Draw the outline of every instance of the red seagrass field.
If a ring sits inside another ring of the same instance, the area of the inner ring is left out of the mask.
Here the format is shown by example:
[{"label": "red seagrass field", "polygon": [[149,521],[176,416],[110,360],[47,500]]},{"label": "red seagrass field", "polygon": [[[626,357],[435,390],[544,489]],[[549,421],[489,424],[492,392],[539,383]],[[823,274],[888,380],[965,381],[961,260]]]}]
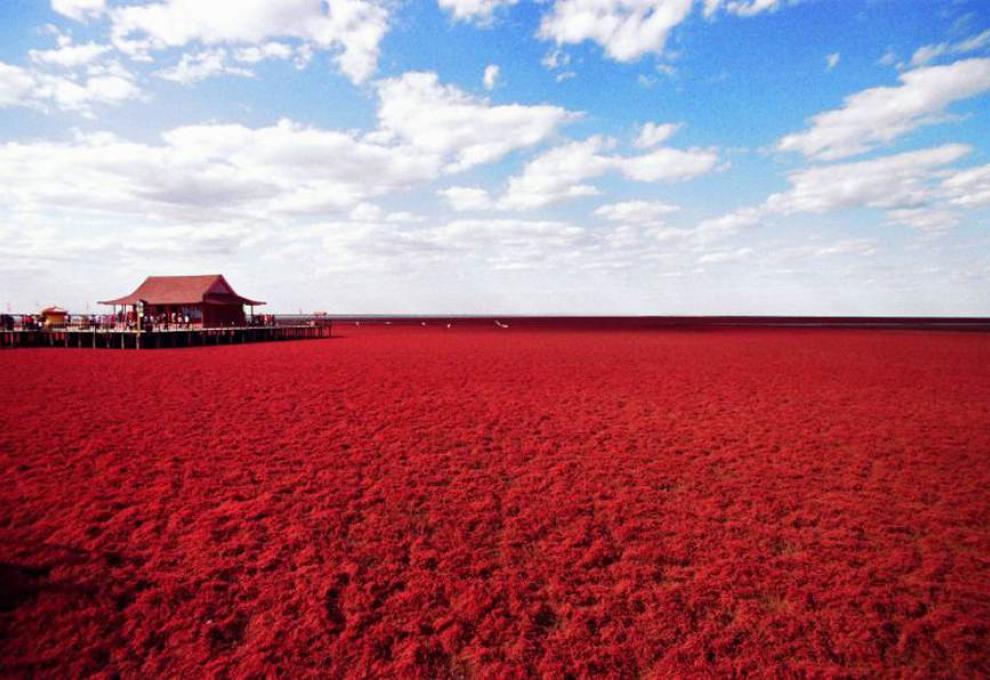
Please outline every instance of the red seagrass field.
[{"label": "red seagrass field", "polygon": [[736,675],[834,677],[986,677],[990,662],[990,334],[824,329],[639,329],[562,325],[526,328],[455,324],[336,326],[334,339],[158,351],[27,349],[0,353],[0,677],[50,677],[698,677]]}]

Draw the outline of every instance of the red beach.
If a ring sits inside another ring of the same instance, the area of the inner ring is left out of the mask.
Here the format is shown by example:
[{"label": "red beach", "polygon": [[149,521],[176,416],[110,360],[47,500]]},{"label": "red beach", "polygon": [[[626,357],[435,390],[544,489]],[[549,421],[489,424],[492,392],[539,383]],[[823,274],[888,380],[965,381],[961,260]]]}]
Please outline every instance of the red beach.
[{"label": "red beach", "polygon": [[980,333],[807,329],[638,330],[589,325],[530,328],[462,325],[338,325],[331,340],[139,352],[26,349],[0,353],[0,549],[0,676],[261,677],[267,672],[292,677],[696,677],[739,675],[974,677],[990,675],[990,336]]}]

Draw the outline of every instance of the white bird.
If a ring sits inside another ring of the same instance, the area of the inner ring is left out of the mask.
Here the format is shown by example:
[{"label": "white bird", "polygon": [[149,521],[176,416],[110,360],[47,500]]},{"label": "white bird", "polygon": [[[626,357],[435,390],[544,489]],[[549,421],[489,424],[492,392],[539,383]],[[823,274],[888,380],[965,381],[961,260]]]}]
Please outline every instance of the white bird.
[{"label": "white bird", "polygon": [[495,320],[495,323],[498,327],[503,328],[507,328],[510,326],[507,324],[503,323],[499,320]]},{"label": "white bird", "polygon": [[449,321],[446,325],[446,328],[450,329],[452,325]]}]

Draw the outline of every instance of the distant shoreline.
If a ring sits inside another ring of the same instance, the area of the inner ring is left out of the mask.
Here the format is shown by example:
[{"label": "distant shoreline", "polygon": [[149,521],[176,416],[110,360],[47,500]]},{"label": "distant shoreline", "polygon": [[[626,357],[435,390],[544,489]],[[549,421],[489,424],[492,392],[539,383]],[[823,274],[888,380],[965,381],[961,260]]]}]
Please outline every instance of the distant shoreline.
[{"label": "distant shoreline", "polygon": [[895,317],[873,316],[610,316],[540,315],[339,315],[330,314],[324,317],[339,322],[410,324],[457,322],[461,325],[491,325],[497,320],[524,327],[583,327],[650,328],[732,327],[830,328],[860,328],[938,330],[967,330],[990,331],[990,317]]},{"label": "distant shoreline", "polygon": [[[304,323],[314,319],[329,320],[343,324],[352,323],[411,325],[455,323],[460,326],[493,326],[496,321],[508,323],[512,326],[534,328],[596,328],[641,329],[680,328],[835,328],[990,331],[990,317],[894,316],[823,316],[751,315],[558,315],[498,314],[309,314],[266,312],[271,314],[281,322]],[[71,312],[72,317],[99,315],[89,312],[79,313]],[[15,318],[24,314],[12,313]]]}]

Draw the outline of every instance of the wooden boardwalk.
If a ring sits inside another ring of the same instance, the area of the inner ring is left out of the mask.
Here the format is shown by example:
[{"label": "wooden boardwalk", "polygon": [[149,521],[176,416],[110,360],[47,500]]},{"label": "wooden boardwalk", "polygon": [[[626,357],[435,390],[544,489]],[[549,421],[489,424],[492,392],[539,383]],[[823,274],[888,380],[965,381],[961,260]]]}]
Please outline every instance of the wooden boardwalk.
[{"label": "wooden boardwalk", "polygon": [[330,324],[314,325],[256,326],[222,328],[164,329],[148,330],[88,329],[0,330],[0,348],[38,347],[125,349],[146,349],[190,347],[325,338],[331,337],[332,329]]}]

